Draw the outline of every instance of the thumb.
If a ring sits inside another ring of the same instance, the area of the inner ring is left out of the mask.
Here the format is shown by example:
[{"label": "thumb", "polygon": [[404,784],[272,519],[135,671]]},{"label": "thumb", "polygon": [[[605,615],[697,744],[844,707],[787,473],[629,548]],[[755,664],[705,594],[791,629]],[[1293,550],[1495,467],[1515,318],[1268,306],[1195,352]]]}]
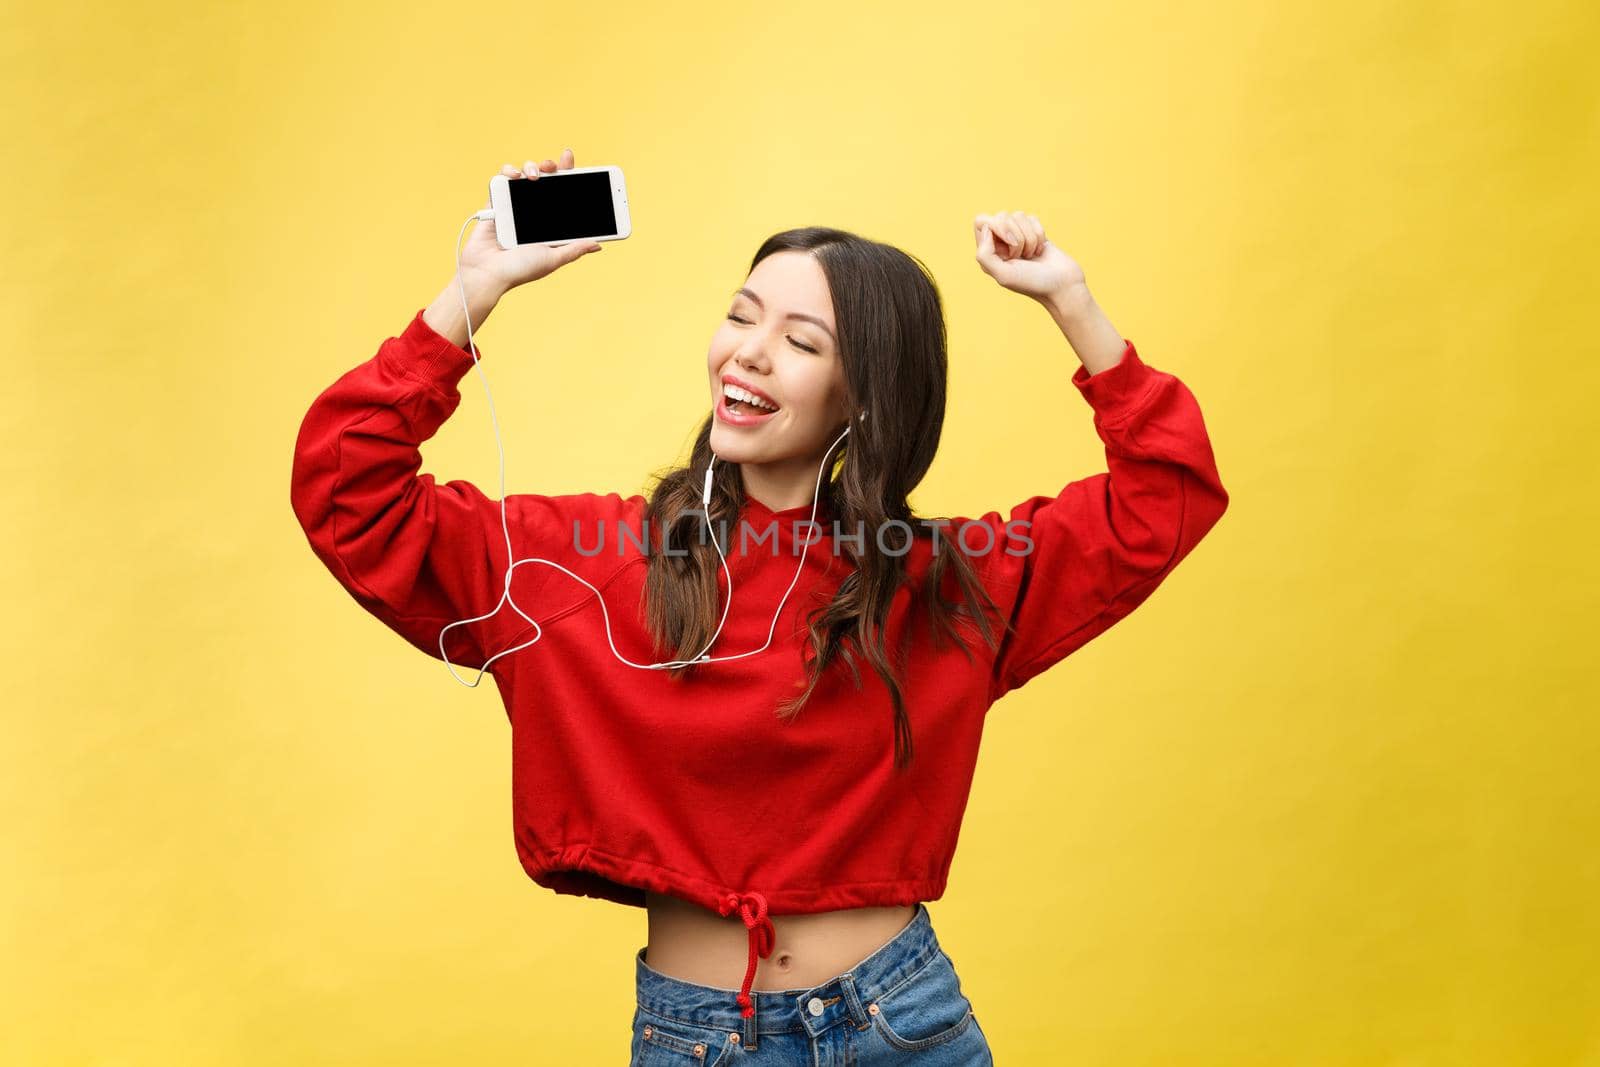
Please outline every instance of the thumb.
[{"label": "thumb", "polygon": [[992,276],[996,275],[997,270],[1001,268],[1002,262],[997,255],[995,250],[991,228],[986,224],[981,226],[977,254],[977,258],[982,268]]}]

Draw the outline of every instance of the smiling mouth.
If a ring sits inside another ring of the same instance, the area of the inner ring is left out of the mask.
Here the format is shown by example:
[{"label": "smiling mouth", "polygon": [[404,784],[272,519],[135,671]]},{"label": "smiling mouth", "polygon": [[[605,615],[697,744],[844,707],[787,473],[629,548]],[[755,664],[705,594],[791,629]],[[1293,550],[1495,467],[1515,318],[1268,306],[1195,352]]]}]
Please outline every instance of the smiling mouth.
[{"label": "smiling mouth", "polygon": [[740,384],[729,381],[722,381],[719,388],[719,397],[726,410],[732,415],[741,416],[762,416],[775,413],[779,408],[778,404]]},{"label": "smiling mouth", "polygon": [[737,399],[724,393],[718,396],[716,409],[718,419],[725,425],[753,427],[764,425],[778,412],[750,402]]}]

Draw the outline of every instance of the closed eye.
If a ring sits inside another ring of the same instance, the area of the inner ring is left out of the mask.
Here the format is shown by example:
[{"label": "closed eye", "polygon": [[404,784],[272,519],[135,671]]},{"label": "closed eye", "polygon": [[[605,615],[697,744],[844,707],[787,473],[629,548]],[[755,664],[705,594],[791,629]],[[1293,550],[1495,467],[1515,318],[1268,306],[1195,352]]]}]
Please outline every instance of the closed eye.
[{"label": "closed eye", "polygon": [[[792,344],[804,351],[815,354],[818,350],[793,339],[789,338]],[[749,324],[748,321],[730,312],[726,317],[727,319],[738,322],[742,324]]]}]

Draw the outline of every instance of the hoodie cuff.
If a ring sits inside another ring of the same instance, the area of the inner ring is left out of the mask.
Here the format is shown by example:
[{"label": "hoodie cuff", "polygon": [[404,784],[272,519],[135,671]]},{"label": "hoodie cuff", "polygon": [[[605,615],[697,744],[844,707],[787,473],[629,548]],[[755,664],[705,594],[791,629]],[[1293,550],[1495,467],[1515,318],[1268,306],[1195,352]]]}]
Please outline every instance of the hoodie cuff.
[{"label": "hoodie cuff", "polygon": [[[456,345],[429,326],[423,316],[425,308],[419,308],[400,336],[401,344],[391,357],[406,376],[418,381],[442,388],[456,385],[473,364],[472,354]],[[483,355],[482,346],[472,339],[479,358]]]},{"label": "hoodie cuff", "polygon": [[1083,364],[1074,371],[1071,380],[1102,422],[1114,423],[1136,411],[1155,385],[1157,373],[1142,361],[1132,341],[1125,339],[1125,347],[1120,361],[1111,367],[1091,375]]}]

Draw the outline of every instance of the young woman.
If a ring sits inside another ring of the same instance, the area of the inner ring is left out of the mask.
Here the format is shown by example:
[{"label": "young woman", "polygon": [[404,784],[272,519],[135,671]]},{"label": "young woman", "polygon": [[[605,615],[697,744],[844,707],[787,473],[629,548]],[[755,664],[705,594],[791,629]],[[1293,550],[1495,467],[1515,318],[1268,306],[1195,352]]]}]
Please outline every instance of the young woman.
[{"label": "young woman", "polygon": [[[459,404],[458,382],[483,354],[472,333],[505,294],[601,247],[589,242],[500,250],[489,221],[474,228],[451,284],[403,330],[316,398],[298,437],[291,500],[313,549],[357,601],[421,650],[494,675],[512,724],[514,837],[523,869],[542,887],[646,908],[649,936],[633,960],[638,998],[629,1053],[633,1064],[991,1063],[987,1041],[924,904],[943,895],[988,708],[1137,608],[1219,519],[1227,504],[1196,399],[1176,377],[1147,366],[1091,299],[1080,266],[1047,239],[1036,217],[1011,211],[974,220],[977,264],[1005,288],[1035,300],[1054,318],[1082,365],[1069,376],[1106,447],[1108,470],[979,518],[919,518],[906,501],[935,458],[945,408],[946,352],[941,298],[921,264],[896,248],[823,226],[780,232],[762,244],[712,336],[706,369],[709,404],[685,467],[662,471],[650,496],[517,494],[493,501],[470,483],[421,474],[419,449]],[[1060,372],[986,354],[1014,385],[1004,423],[1009,447],[1044,448],[1068,398]],[[576,164],[569,148],[561,159],[504,171],[530,180]],[[604,392],[578,401],[605,427]]]}]

